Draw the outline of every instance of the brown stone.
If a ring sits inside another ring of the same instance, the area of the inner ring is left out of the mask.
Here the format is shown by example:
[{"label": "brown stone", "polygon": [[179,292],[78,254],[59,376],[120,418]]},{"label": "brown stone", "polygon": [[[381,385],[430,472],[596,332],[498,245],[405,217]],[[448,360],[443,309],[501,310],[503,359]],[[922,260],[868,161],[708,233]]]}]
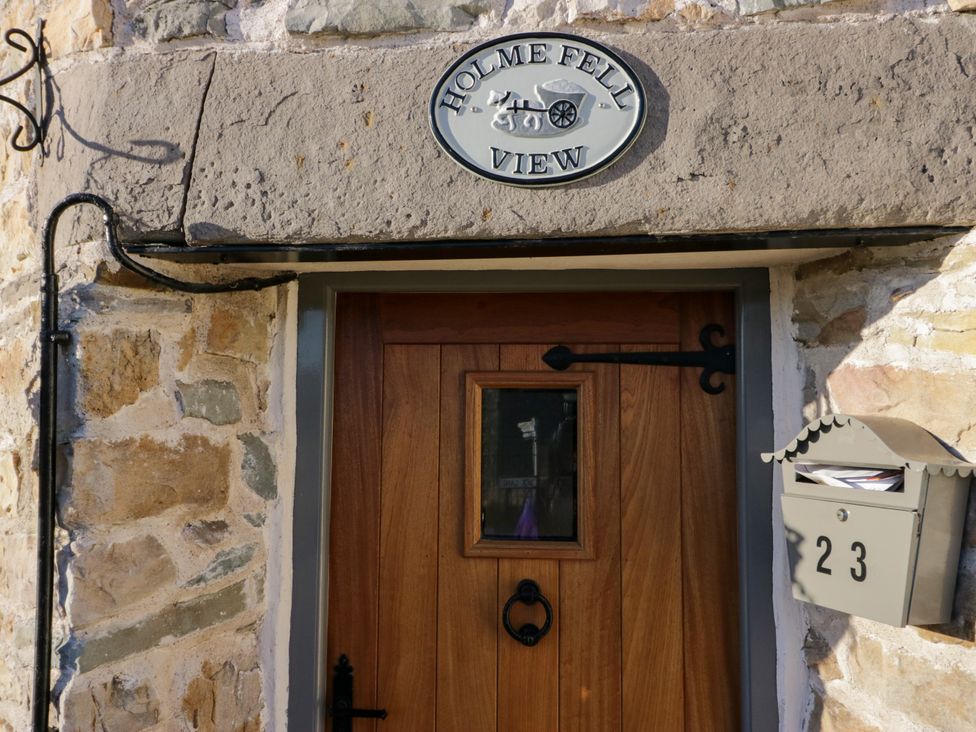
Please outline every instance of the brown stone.
[{"label": "brown stone", "polygon": [[107,333],[89,333],[82,338],[81,379],[83,386],[82,408],[88,413],[102,418],[112,415],[124,406],[134,403],[144,391],[159,384],[159,366],[160,346],[152,331],[137,332],[117,329]]},{"label": "brown stone", "polygon": [[66,508],[66,521],[73,526],[94,524],[105,525],[156,515],[175,507],[192,507],[200,511],[216,510],[226,504],[229,484],[230,449],[225,445],[218,445],[203,437],[187,435],[175,445],[168,445],[148,437],[134,438],[114,442],[92,439],[75,442],[73,452],[70,492]]},{"label": "brown stone", "polygon": [[937,436],[952,442],[966,428],[973,424],[975,418],[972,399],[967,398],[966,383],[959,374],[931,372],[919,369],[909,370],[886,365],[863,367],[842,364],[827,376],[827,390],[837,412],[856,414],[874,414],[904,418],[914,421]]},{"label": "brown stone", "polygon": [[823,327],[817,337],[818,343],[823,346],[846,345],[856,342],[860,339],[861,331],[865,324],[867,317],[865,308],[859,307],[846,311],[827,322]]},{"label": "brown stone", "polygon": [[76,549],[77,557],[71,565],[73,597],[69,607],[73,622],[80,627],[110,616],[114,612],[136,602],[173,583],[176,577],[175,567],[165,549],[154,536],[143,536],[131,540],[103,545],[96,545],[85,550]]},{"label": "brown stone", "polygon": [[258,732],[262,729],[261,720],[261,678],[259,669],[240,670],[231,660],[219,665],[208,661],[202,665],[201,673],[190,682],[183,698],[182,705],[183,714],[191,729],[197,732]]},{"label": "brown stone", "polygon": [[271,315],[255,303],[242,303],[243,307],[233,309],[225,307],[216,307],[212,314],[207,339],[207,347],[210,352],[237,356],[253,361],[263,361],[267,356],[269,345],[269,323]]},{"label": "brown stone", "polygon": [[178,344],[179,352],[179,359],[177,363],[176,370],[181,371],[185,370],[189,363],[193,355],[196,342],[196,332],[195,328],[190,328],[180,339]]}]

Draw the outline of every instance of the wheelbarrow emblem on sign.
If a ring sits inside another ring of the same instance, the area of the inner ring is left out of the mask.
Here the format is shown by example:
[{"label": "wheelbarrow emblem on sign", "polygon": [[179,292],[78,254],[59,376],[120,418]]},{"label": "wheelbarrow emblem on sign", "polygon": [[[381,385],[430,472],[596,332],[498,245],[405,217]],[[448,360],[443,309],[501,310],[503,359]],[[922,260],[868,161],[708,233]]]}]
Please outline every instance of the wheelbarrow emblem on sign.
[{"label": "wheelbarrow emblem on sign", "polygon": [[584,124],[584,105],[590,95],[582,86],[563,79],[558,79],[534,86],[538,103],[521,97],[514,91],[490,91],[487,103],[498,108],[491,121],[492,127],[517,137],[550,137],[563,134]]}]

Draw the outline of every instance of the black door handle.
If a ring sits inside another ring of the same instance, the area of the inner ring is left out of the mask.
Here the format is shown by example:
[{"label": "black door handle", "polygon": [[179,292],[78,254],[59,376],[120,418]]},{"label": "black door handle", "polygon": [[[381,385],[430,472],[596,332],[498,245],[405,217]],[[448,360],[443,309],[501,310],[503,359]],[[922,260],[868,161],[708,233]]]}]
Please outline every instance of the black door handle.
[{"label": "black door handle", "polygon": [[333,698],[333,705],[327,709],[327,713],[333,718],[332,732],[352,732],[352,719],[359,718],[385,719],[387,715],[386,709],[361,709],[353,707],[353,669],[346,655],[342,653],[338,663],[334,668],[334,675],[332,692]]},{"label": "black door handle", "polygon": [[[535,645],[550,631],[553,619],[553,611],[550,603],[541,592],[538,584],[530,579],[524,579],[519,582],[515,593],[509,598],[504,607],[502,615],[503,626],[510,636],[522,644],[530,647]],[[521,602],[527,605],[542,604],[546,614],[545,622],[541,628],[532,623],[527,623],[516,629],[511,625],[510,614],[511,609],[516,602]]]}]

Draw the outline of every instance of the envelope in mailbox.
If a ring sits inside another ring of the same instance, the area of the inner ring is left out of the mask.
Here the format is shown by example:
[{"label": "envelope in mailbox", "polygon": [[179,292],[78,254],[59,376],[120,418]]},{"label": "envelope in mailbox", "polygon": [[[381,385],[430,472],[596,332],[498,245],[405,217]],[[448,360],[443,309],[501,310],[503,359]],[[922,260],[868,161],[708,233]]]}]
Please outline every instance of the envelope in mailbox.
[{"label": "envelope in mailbox", "polygon": [[902,488],[905,475],[901,469],[879,468],[861,468],[833,465],[796,463],[795,468],[798,477],[829,486],[880,491],[896,491]]}]

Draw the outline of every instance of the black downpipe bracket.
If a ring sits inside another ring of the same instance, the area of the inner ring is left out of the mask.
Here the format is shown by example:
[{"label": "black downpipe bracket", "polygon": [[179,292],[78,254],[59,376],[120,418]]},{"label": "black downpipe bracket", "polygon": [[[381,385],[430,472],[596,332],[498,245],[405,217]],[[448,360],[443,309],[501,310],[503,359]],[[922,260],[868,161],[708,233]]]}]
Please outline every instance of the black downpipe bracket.
[{"label": "black downpipe bracket", "polygon": [[70,333],[59,328],[59,279],[55,271],[55,238],[59,220],[65,211],[76,205],[87,204],[96,206],[102,213],[105,235],[110,251],[122,266],[153,282],[178,291],[197,294],[255,291],[296,280],[297,274],[287,273],[265,278],[245,278],[223,283],[188,282],[173,278],[146,267],[129,256],[118,241],[115,211],[103,197],[87,193],[76,193],[66,197],[55,206],[46,221],[43,233],[43,281],[41,290],[39,455],[38,464],[39,481],[35,645],[32,715],[32,732],[50,732],[49,723],[52,619],[53,609],[55,501],[57,486],[56,463],[57,437],[57,368],[60,349],[70,341]]}]

